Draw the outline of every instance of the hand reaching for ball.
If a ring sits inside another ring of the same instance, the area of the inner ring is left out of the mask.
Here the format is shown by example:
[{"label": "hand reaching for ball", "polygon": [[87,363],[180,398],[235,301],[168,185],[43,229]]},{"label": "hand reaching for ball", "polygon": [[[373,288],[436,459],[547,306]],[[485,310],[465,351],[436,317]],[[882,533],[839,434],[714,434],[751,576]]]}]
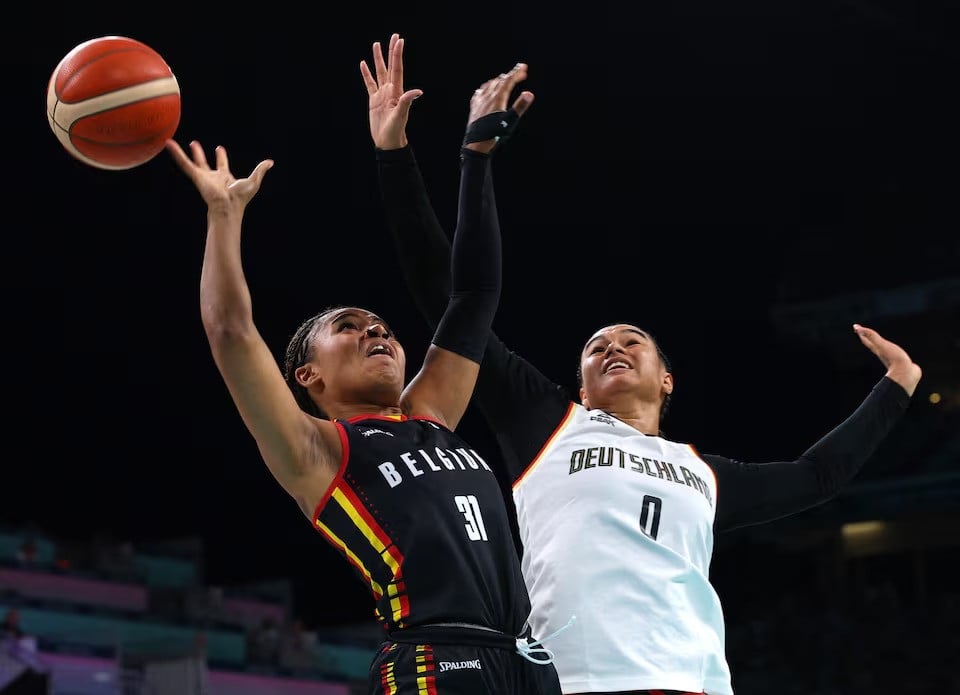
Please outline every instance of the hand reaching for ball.
[{"label": "hand reaching for ball", "polygon": [[195,185],[211,212],[242,213],[246,206],[258,191],[266,173],[274,164],[273,160],[265,159],[258,164],[247,178],[236,179],[230,170],[228,156],[225,148],[221,145],[215,148],[216,166],[211,168],[200,143],[194,140],[189,145],[192,157],[188,156],[175,140],[167,140],[166,147],[179,167]]}]

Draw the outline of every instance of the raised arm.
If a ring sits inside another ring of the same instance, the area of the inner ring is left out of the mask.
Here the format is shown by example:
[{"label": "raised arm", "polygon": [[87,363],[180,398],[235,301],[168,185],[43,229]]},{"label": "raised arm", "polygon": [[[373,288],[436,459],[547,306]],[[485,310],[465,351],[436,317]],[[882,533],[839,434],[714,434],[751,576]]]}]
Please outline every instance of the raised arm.
[{"label": "raised arm", "polygon": [[400,260],[400,268],[416,305],[432,330],[436,330],[449,300],[451,251],[450,242],[434,211],[412,149],[407,141],[406,126],[413,101],[423,94],[421,89],[404,90],[403,54],[405,42],[397,33],[390,38],[387,62],[379,42],[373,43],[373,70],[362,60],[360,69],[369,97],[368,108],[370,132],[375,146],[378,180],[387,215],[386,219]]},{"label": "raised arm", "polygon": [[[485,190],[492,186],[489,155],[497,143],[495,130],[484,125],[505,111],[511,93],[526,77],[526,64],[517,64],[512,70],[484,83],[471,97],[466,135],[461,150],[461,176],[459,192],[459,209],[450,266],[451,289],[448,302],[426,355],[423,367],[405,392],[405,406],[413,413],[432,414],[453,429],[458,425],[471,399],[499,300],[501,285],[501,246],[499,222],[495,206],[489,205]],[[525,110],[533,100],[532,92],[524,91],[521,95]]]},{"label": "raised arm", "polygon": [[298,503],[309,518],[332,479],[340,461],[341,445],[332,423],[311,417],[300,409],[285,381],[276,360],[254,324],[251,297],[241,264],[241,229],[246,206],[258,191],[265,174],[274,165],[272,160],[261,161],[247,178],[237,179],[231,174],[226,150],[222,146],[216,148],[215,166],[208,165],[202,146],[196,141],[190,143],[190,158],[175,141],[168,141],[167,148],[177,164],[197,188],[207,205],[207,232],[200,286],[201,318],[216,365],[245,424],[255,440],[267,466],[279,483]]},{"label": "raised arm", "polygon": [[722,457],[704,456],[718,475],[717,530],[726,530],[764,522],[794,514],[827,501],[836,495],[859,471],[877,449],[906,411],[922,375],[921,369],[900,346],[884,338],[872,329],[856,324],[854,329],[863,345],[876,355],[886,369],[884,376],[854,412],[809,448],[795,461],[752,464],[736,462]]},{"label": "raised arm", "polygon": [[[409,291],[431,329],[436,331],[450,296],[450,270],[451,244],[434,211],[416,159],[405,132],[411,104],[423,93],[417,89],[404,90],[403,55],[404,41],[395,33],[390,40],[389,63],[385,60],[379,43],[373,43],[373,69],[361,61],[360,68],[369,96],[369,123],[376,154],[378,177],[387,223]],[[521,357],[510,350],[491,331],[483,357],[475,392],[478,406],[495,431],[509,475],[515,478],[532,459],[540,445],[552,432],[570,402],[569,395]],[[477,125],[492,129],[495,144],[497,135],[509,134],[530,104],[526,94],[520,94],[500,120],[491,114]],[[496,204],[491,169],[487,168],[488,183],[483,187],[484,207],[495,212]],[[461,209],[457,219],[465,218]]]}]

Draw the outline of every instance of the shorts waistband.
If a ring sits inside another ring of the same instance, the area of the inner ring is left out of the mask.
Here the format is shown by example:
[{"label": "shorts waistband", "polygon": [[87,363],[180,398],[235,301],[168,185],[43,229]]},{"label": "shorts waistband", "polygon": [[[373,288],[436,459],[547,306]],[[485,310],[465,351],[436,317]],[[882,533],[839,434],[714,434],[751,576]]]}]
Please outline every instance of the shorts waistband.
[{"label": "shorts waistband", "polygon": [[517,637],[488,627],[467,623],[435,623],[402,628],[388,632],[387,637],[390,641],[407,644],[437,644],[475,646],[505,649],[515,652]]},{"label": "shorts waistband", "polygon": [[[553,652],[542,644],[543,640],[532,640],[530,626],[526,623],[520,635],[512,636],[494,629],[468,623],[437,623],[405,628],[387,633],[387,638],[393,642],[409,644],[440,644],[484,647],[508,650],[537,665],[547,665],[552,663],[554,658]],[[573,622],[573,618],[560,632]],[[555,633],[546,639],[550,639],[558,633]]]},{"label": "shorts waistband", "polygon": [[663,689],[648,689],[646,690],[642,690],[626,691],[609,693],[606,695],[707,695],[702,692],[683,691]]}]

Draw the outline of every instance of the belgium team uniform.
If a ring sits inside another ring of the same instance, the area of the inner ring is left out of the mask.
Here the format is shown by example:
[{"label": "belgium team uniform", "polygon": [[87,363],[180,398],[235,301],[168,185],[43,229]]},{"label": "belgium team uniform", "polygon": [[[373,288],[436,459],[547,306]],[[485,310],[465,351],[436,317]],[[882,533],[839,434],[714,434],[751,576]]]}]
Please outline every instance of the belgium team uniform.
[{"label": "belgium team uniform", "polygon": [[527,643],[530,604],[524,585],[508,513],[498,482],[485,460],[458,436],[436,421],[422,418],[363,416],[336,422],[343,446],[343,459],[338,474],[314,515],[316,528],[347,559],[376,600],[376,616],[386,630],[386,639],[373,662],[375,693],[404,695],[413,693],[470,695],[559,693],[554,666],[532,662],[517,651]]},{"label": "belgium team uniform", "polygon": [[[474,398],[499,443],[503,473],[511,484],[522,548],[522,569],[532,604],[530,624],[540,640],[562,631],[549,641],[564,693],[595,693],[676,691],[714,695],[733,695],[733,686],[725,651],[724,616],[719,598],[708,579],[715,533],[796,513],[830,499],[856,474],[906,410],[910,400],[904,389],[884,376],[853,413],[794,461],[743,463],[727,457],[700,453],[693,445],[644,434],[605,411],[586,409],[491,333],[482,362]],[[409,148],[378,153],[380,180],[405,277],[422,312],[435,324],[444,309],[446,291],[443,268],[449,259],[449,245],[434,216],[412,153]]]}]

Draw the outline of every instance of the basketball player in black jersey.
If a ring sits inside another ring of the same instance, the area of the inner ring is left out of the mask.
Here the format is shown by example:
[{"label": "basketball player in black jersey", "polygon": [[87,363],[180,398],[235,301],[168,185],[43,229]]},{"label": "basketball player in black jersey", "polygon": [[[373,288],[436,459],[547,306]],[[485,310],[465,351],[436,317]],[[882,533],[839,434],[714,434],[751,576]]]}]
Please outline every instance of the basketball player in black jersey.
[{"label": "basketball player in black jersey", "polygon": [[[241,265],[241,228],[246,206],[258,191],[273,160],[262,160],[245,179],[232,176],[225,148],[218,147],[211,167],[199,142],[190,143],[190,156],[173,140],[166,147],[207,203],[207,233],[201,278],[201,316],[214,361],[269,470],[319,532],[350,564],[375,599],[375,614],[385,629],[386,640],[371,664],[368,693],[390,695],[559,694],[559,682],[549,652],[533,641],[526,623],[530,607],[501,489],[482,455],[454,433],[471,396],[500,292],[500,248],[488,238],[499,236],[495,210],[482,206],[488,178],[488,154],[497,141],[497,127],[486,115],[505,112],[511,89],[526,76],[521,68],[487,82],[472,96],[462,156],[459,217],[453,245],[451,298],[417,376],[405,386],[405,353],[385,320],[364,308],[346,306],[324,311],[301,324],[287,348],[283,373],[253,322],[250,295]],[[389,72],[381,56],[368,83],[372,97],[396,106],[403,75]],[[519,118],[534,98],[524,91],[514,114]],[[418,94],[402,94],[404,110]]]},{"label": "basketball player in black jersey", "polygon": [[[512,489],[524,557],[523,568],[532,604],[531,625],[544,642],[576,618],[576,623],[551,643],[563,693],[634,695],[650,693],[733,695],[732,681],[725,653],[723,610],[708,577],[715,533],[795,514],[829,499],[854,477],[906,411],[922,372],[902,348],[866,326],[854,325],[855,336],[881,363],[886,371],[857,409],[794,460],[747,463],[716,454],[701,454],[692,445],[663,438],[660,424],[674,387],[670,365],[652,335],[631,324],[601,326],[586,342],[580,354],[580,392],[575,398],[491,334],[483,357],[476,390],[477,403],[500,445],[503,470]],[[371,128],[387,216],[407,280],[418,305],[433,326],[441,314],[448,281],[449,243],[430,205],[412,150],[403,133],[404,119],[398,117],[389,128]],[[487,207],[495,207],[492,184],[484,189]]]}]

